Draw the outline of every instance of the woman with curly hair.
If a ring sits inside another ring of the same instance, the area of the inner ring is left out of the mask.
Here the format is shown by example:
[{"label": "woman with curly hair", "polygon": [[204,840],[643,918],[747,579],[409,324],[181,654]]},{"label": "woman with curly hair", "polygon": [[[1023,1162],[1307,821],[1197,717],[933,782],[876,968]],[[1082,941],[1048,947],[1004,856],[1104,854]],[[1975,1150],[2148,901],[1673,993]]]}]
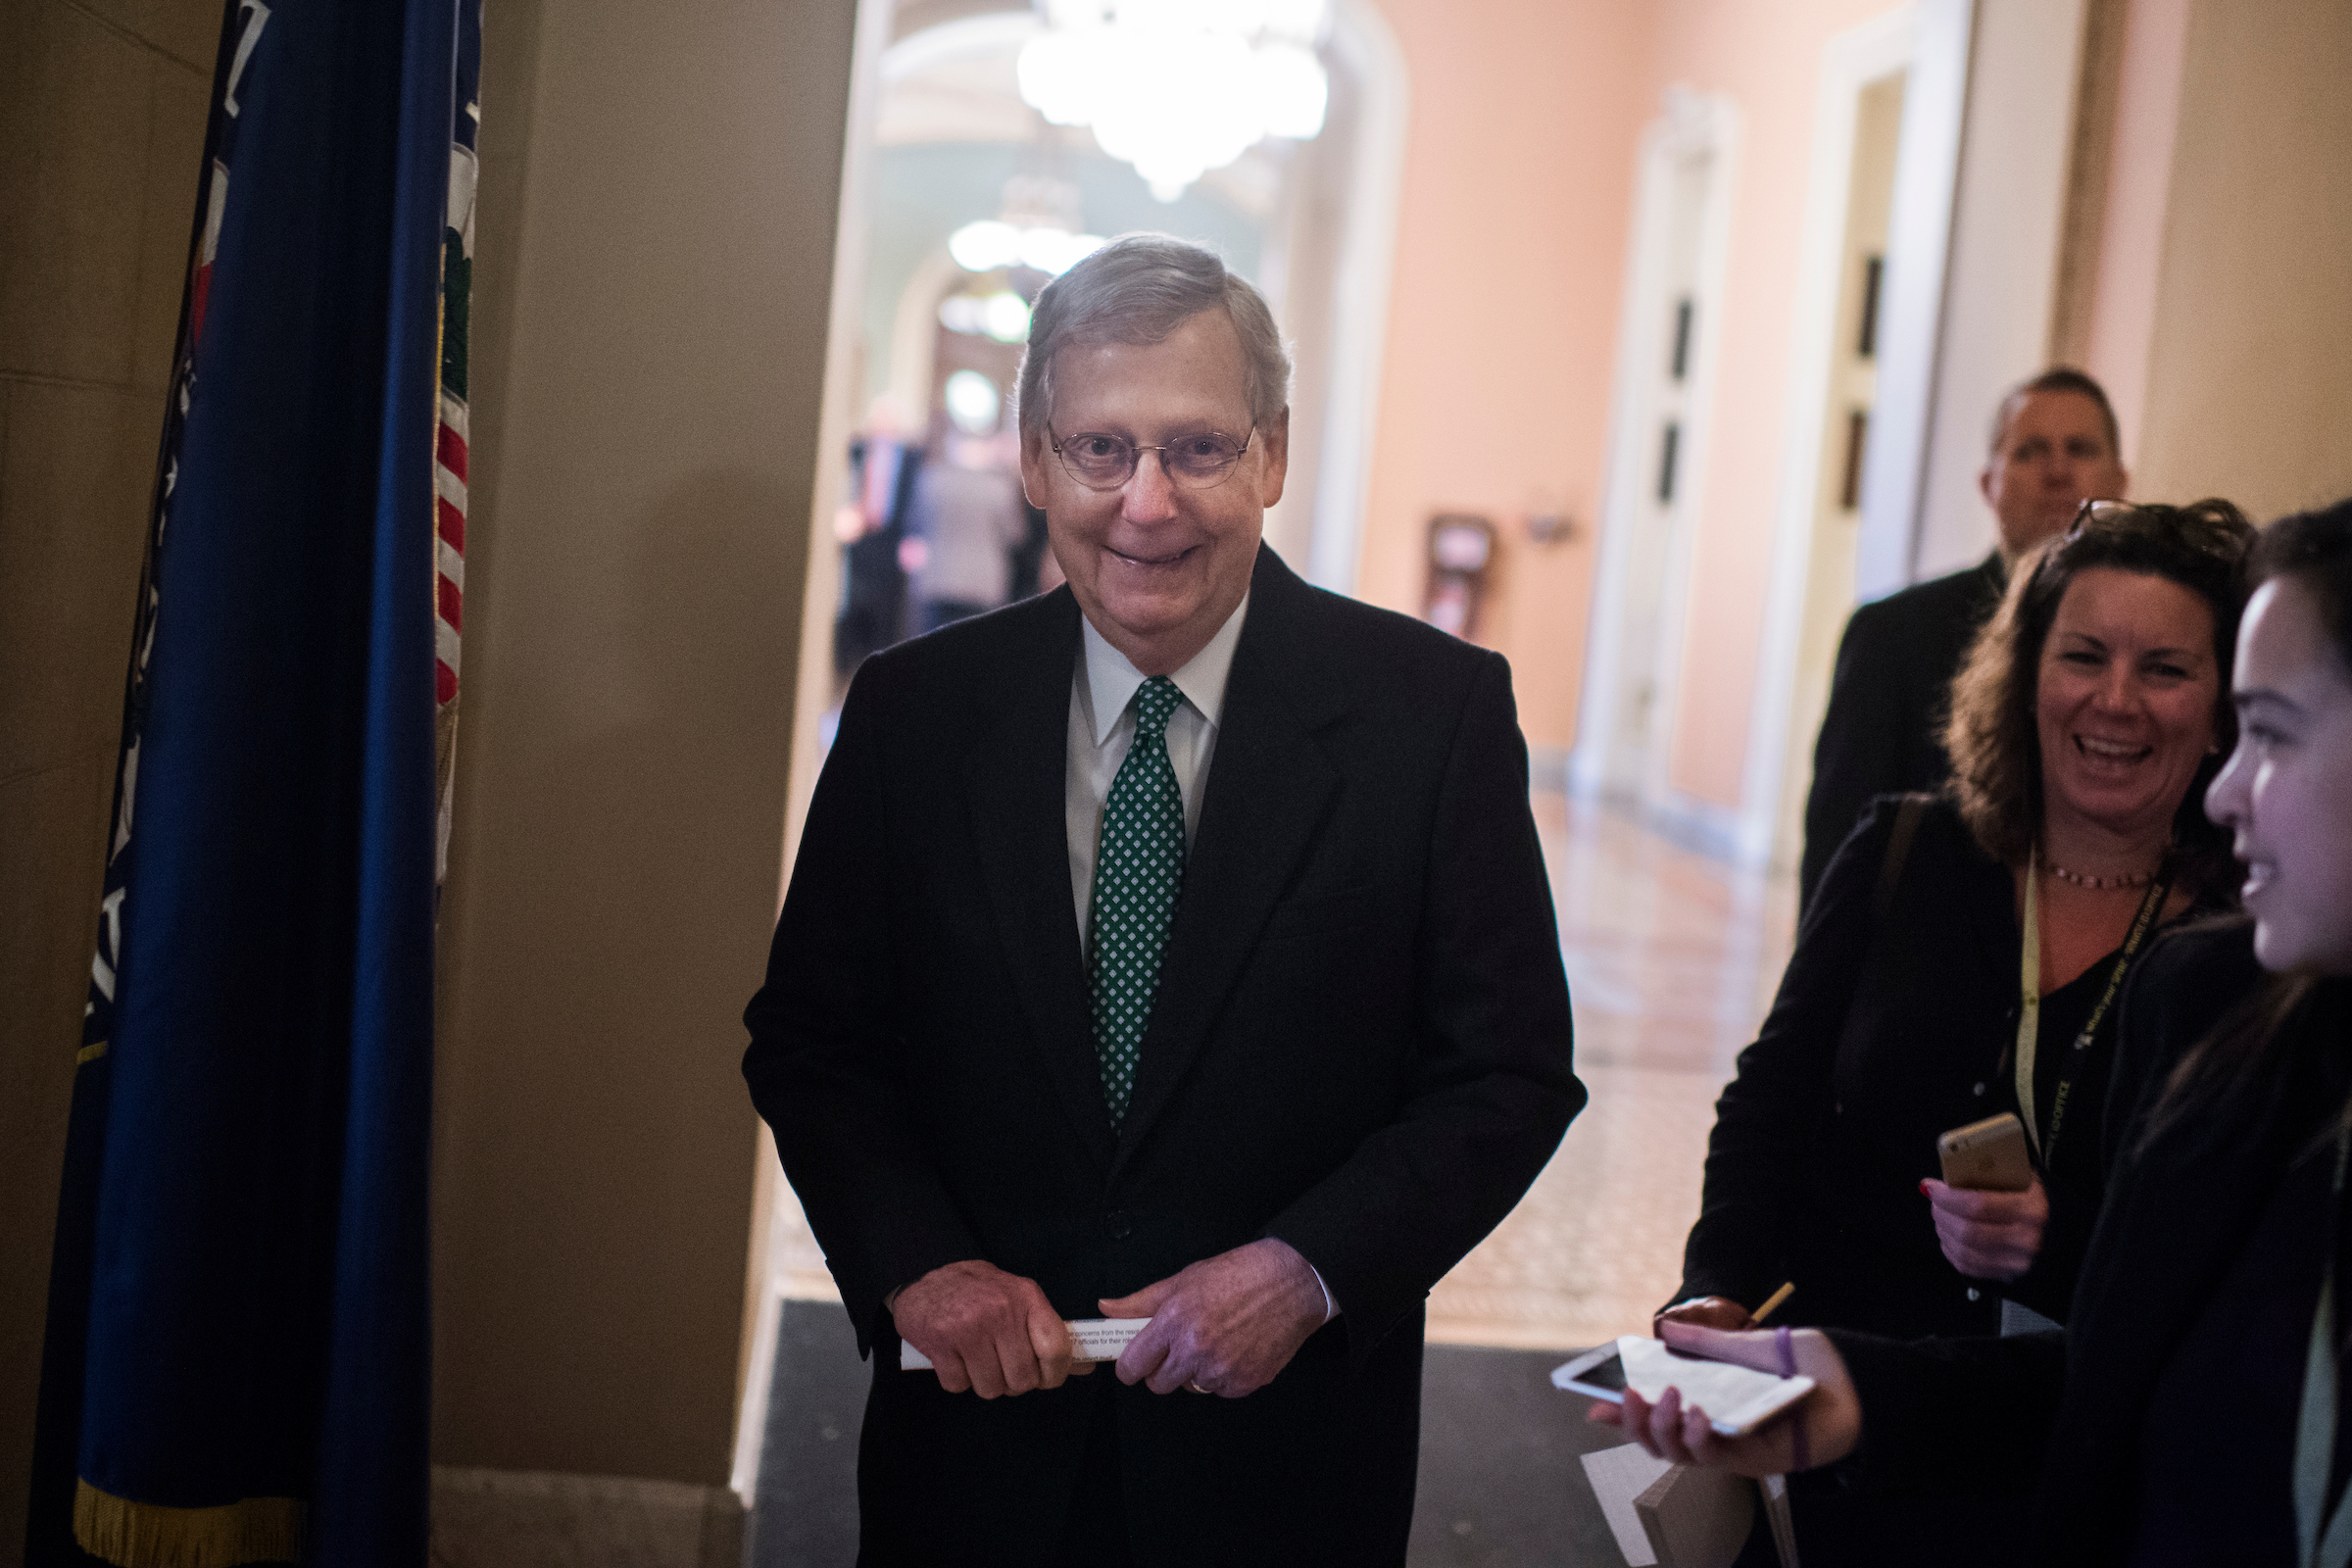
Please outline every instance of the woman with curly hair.
[{"label": "woman with curly hair", "polygon": [[[1782,1319],[1897,1336],[1995,1334],[2007,1298],[2063,1321],[2100,1198],[2107,1158],[2100,1116],[2111,1066],[2115,994],[2155,932],[2195,912],[2227,907],[2234,885],[2227,835],[2202,815],[2201,796],[2234,735],[2228,682],[2249,524],[2227,502],[2180,508],[2087,502],[2073,528],[2022,564],[1955,683],[1947,737],[1955,779],[1941,797],[1882,798],[1837,854],[1808,908],[1773,1008],[1717,1104],[1700,1216],[1688,1241],[1683,1288],[1663,1318],[1734,1330],[1781,1283],[1796,1287]],[[1807,1563],[1973,1560],[1990,1547],[1991,1515],[1799,1491],[1793,1504]],[[1938,1135],[2007,1110],[2025,1122],[2037,1178],[2025,1193],[1961,1192],[1938,1181]]]},{"label": "woman with curly hair", "polygon": [[[1777,1370],[1790,1361],[1819,1385],[1790,1418],[1742,1439],[1720,1439],[1675,1397],[1594,1408],[1662,1457],[1761,1475],[1835,1465],[1840,1487],[1986,1492],[2038,1484],[2039,1498],[2024,1547],[1997,1558],[2077,1568],[2152,1568],[2216,1563],[2339,1568],[2352,1561],[2352,1404],[2346,1377],[2352,1296],[2352,501],[2272,524],[2258,545],[2235,674],[2236,749],[2205,796],[2205,810],[2234,833],[2255,957],[2271,977],[2217,1027],[2192,1034],[2158,1031],[2162,1047],[2124,1069],[2115,1102],[2131,1101],[2067,1334],[1903,1342],[1838,1329],[1776,1337],[1668,1324],[1662,1332],[1682,1349]],[[2195,986],[2194,941],[2176,938],[2134,978],[2131,1004]]]}]

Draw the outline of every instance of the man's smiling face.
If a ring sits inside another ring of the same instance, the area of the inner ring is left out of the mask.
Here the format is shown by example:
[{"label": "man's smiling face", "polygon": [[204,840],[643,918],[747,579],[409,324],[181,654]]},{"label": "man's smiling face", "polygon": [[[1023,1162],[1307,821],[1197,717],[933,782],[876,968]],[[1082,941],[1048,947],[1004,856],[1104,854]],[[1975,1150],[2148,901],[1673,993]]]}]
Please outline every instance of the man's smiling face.
[{"label": "man's smiling face", "polygon": [[[1203,648],[1247,594],[1267,508],[1280,499],[1287,470],[1287,411],[1268,428],[1252,429],[1246,363],[1239,335],[1224,310],[1211,308],[1183,321],[1159,343],[1078,342],[1056,351],[1052,368],[1051,433],[1042,429],[1024,438],[1021,469],[1027,496],[1047,512],[1052,547],[1083,611],[1100,633],[1147,675],[1172,672]],[[1152,448],[1207,432],[1250,444],[1223,480],[1199,490],[1172,483],[1158,452],[1142,452],[1133,475],[1118,490],[1097,491],[1078,483],[1053,451],[1053,440],[1103,433]]]}]

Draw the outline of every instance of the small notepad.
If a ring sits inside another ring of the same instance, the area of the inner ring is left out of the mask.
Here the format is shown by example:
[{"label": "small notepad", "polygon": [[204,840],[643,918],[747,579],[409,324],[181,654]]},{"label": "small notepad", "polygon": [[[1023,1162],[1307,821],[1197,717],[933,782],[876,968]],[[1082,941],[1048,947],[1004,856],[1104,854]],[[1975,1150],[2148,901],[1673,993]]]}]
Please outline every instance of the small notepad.
[{"label": "small notepad", "polygon": [[[1075,1357],[1080,1360],[1115,1360],[1152,1320],[1148,1318],[1069,1320],[1064,1324],[1072,1336]],[[909,1343],[901,1339],[901,1370],[933,1369],[934,1363]]]}]

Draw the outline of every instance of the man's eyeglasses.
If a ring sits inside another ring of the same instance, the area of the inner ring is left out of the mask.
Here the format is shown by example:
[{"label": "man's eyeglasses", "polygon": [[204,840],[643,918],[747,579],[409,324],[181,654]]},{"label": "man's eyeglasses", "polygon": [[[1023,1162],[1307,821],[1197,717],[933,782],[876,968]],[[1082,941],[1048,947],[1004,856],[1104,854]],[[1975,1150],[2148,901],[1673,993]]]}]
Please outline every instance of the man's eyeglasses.
[{"label": "man's eyeglasses", "polygon": [[1067,472],[1081,486],[1100,491],[1117,490],[1134,475],[1143,452],[1159,452],[1163,471],[1176,486],[1196,490],[1210,488],[1226,480],[1254,438],[1254,428],[1240,443],[1221,433],[1210,431],[1185,435],[1159,445],[1140,445],[1121,436],[1104,432],[1081,432],[1065,439],[1056,437],[1049,426],[1050,443]]}]

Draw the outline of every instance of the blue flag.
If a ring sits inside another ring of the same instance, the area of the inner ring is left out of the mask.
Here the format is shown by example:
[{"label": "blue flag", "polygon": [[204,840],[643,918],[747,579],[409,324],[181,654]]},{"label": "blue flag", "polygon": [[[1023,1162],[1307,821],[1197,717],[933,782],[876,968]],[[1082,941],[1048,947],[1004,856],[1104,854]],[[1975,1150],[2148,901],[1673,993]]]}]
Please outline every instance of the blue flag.
[{"label": "blue flag", "polygon": [[426,1209],[436,799],[436,475],[443,266],[454,126],[469,151],[478,0],[227,0],[141,595],[97,949],[74,1102],[45,1347],[27,1560],[205,1567],[270,1561],[421,1566],[426,1556],[428,1353]]}]

